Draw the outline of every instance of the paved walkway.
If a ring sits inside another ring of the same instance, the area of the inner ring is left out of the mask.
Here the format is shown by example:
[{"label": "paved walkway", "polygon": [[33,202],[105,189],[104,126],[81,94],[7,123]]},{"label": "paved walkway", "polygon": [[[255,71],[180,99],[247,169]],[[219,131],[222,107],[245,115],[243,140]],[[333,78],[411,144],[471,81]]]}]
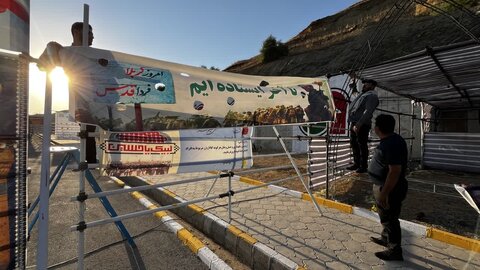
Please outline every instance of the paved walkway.
[{"label": "paved walkway", "polygon": [[[380,224],[369,219],[341,212],[335,209],[321,207],[322,217],[316,210],[312,202],[306,201],[287,195],[283,192],[265,188],[261,188],[251,191],[235,194],[233,198],[232,224],[240,228],[271,248],[289,258],[301,266],[305,266],[309,269],[323,269],[327,268],[336,269],[480,269],[480,254],[404,231],[403,236],[404,262],[385,263],[374,256],[374,252],[380,251],[384,248],[369,241],[369,236],[376,236],[381,230]],[[212,185],[213,180],[171,186],[166,188],[186,200],[204,197]],[[228,220],[227,197],[210,202],[199,203],[198,205],[226,221]],[[188,179],[212,175],[207,173],[156,176],[146,177],[149,181],[157,183],[184,179]],[[223,178],[218,180],[210,195],[227,192],[227,180]],[[232,187],[234,191],[251,186],[239,181],[232,181]]]}]

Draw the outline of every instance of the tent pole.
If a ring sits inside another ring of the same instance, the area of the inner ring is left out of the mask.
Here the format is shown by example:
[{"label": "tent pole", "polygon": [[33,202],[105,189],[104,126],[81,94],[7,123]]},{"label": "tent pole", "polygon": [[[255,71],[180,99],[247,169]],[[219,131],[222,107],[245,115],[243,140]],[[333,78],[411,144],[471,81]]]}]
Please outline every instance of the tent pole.
[{"label": "tent pole", "polygon": [[52,116],[51,118],[52,98],[52,83],[49,72],[47,72],[45,96],[44,108],[43,131],[42,156],[41,163],[41,171],[39,203],[39,218],[40,216],[38,232],[37,255],[37,269],[46,269],[48,261],[48,234],[49,212],[49,201],[50,167],[50,150],[51,128]]}]

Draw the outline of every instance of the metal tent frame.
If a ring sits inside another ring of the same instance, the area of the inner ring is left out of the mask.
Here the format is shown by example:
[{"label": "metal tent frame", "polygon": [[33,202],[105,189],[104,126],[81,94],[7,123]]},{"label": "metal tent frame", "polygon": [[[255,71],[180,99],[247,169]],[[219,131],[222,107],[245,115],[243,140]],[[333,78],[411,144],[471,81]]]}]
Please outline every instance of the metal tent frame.
[{"label": "metal tent frame", "polygon": [[360,75],[360,79],[374,78],[380,87],[386,90],[418,102],[424,102],[441,109],[468,108],[480,108],[480,44],[474,41],[470,41],[439,47],[426,47],[425,50],[365,68]]}]

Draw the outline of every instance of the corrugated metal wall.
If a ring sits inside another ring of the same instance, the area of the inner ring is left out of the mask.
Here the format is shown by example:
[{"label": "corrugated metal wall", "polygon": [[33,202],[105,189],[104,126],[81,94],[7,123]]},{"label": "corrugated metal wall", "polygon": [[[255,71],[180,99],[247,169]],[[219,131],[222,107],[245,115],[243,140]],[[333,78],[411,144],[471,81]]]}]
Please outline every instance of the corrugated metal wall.
[{"label": "corrugated metal wall", "polygon": [[[343,136],[338,137],[331,137],[328,149],[328,155],[330,162],[330,167],[328,168],[329,182],[333,181],[350,172],[344,169],[352,164],[352,155],[349,141],[349,137]],[[310,151],[309,161],[310,187],[313,188],[326,183],[327,176],[327,141],[326,137],[319,137],[311,140],[309,147]],[[374,142],[369,142],[370,158],[379,142],[375,140]]]},{"label": "corrugated metal wall", "polygon": [[423,164],[429,168],[438,169],[460,171],[480,173],[480,133],[456,133],[430,132],[424,134],[424,143]]}]

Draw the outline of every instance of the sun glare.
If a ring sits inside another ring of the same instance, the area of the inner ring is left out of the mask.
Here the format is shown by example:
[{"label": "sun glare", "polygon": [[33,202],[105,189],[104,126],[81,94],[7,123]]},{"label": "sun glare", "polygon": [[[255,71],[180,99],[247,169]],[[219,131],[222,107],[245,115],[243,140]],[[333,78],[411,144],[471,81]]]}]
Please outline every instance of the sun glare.
[{"label": "sun glare", "polygon": [[50,78],[52,81],[53,85],[60,86],[68,86],[68,78],[64,72],[63,68],[59,67],[55,67],[51,72],[50,74]]},{"label": "sun glare", "polygon": [[[61,67],[55,67],[51,72],[49,76],[52,81],[52,109],[55,111],[64,110],[68,109],[68,101],[69,97],[68,90],[68,78]],[[40,71],[35,65],[30,65],[30,110],[30,114],[39,113],[43,113],[43,109],[45,88],[45,72]]]}]

